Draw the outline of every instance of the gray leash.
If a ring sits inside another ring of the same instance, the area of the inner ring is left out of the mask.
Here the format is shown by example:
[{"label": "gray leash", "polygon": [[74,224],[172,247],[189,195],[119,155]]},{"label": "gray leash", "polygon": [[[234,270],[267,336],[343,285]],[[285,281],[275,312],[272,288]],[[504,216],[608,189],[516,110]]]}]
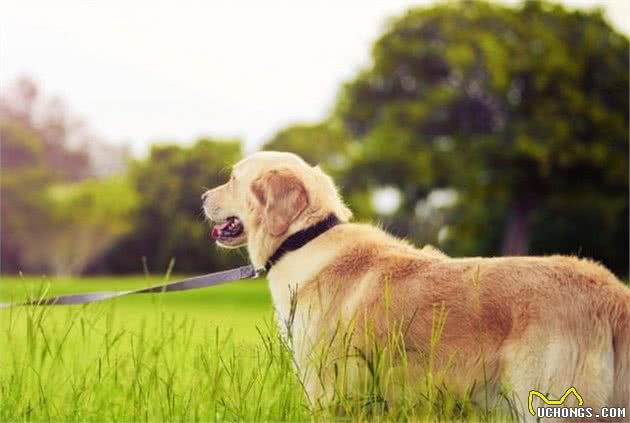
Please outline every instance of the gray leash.
[{"label": "gray leash", "polygon": [[237,268],[185,279],[176,282],[132,290],[95,292],[80,294],[70,294],[23,302],[11,303],[0,303],[0,309],[18,306],[37,306],[66,305],[85,304],[130,295],[161,292],[165,292],[182,291],[196,289],[257,277],[262,273],[256,270],[251,264]]}]

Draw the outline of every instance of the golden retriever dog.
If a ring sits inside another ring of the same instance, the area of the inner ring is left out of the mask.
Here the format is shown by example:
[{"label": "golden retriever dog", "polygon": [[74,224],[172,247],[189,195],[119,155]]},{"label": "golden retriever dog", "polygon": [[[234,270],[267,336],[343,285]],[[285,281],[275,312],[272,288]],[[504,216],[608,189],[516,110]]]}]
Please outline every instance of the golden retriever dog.
[{"label": "golden retriever dog", "polygon": [[429,246],[419,249],[371,225],[350,223],[352,213],[344,204],[332,179],[317,167],[313,167],[294,154],[278,152],[256,152],[235,165],[228,183],[205,192],[202,197],[206,216],[216,224],[211,233],[220,246],[228,248],[247,246],[253,266],[265,268],[278,320],[294,354],[295,362],[309,399],[317,405],[332,402],[343,384],[350,394],[365,382],[366,372],[347,364],[343,376],[336,360],[345,353],[346,358],[372,364],[371,374],[379,352],[385,351],[391,370],[383,374],[389,387],[385,398],[405,395],[396,385],[406,379],[416,390],[430,390],[429,384],[443,386],[451,392],[494,401],[511,397],[524,418],[536,420],[528,413],[528,395],[533,389],[552,399],[559,399],[571,386],[582,396],[585,407],[625,406],[630,414],[630,291],[610,271],[590,260],[561,256],[537,257],[452,258]]}]

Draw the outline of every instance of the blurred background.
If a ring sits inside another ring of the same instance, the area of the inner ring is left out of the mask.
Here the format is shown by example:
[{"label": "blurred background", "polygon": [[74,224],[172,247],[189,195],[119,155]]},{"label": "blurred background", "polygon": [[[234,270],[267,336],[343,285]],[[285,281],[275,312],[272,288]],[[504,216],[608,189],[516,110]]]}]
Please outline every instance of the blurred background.
[{"label": "blurred background", "polygon": [[455,256],[474,255],[572,254],[597,259],[623,278],[628,276],[628,154],[630,2],[622,0],[543,2],[447,2],[394,0],[302,3],[292,2],[116,2],[4,2],[0,15],[0,244],[2,274],[28,273],[58,275],[164,273],[173,259],[175,273],[208,272],[247,262],[245,251],[225,253],[211,243],[200,209],[200,193],[227,180],[230,165],[246,154],[261,149],[292,151],[332,173],[358,220],[380,222],[384,228],[419,245],[430,243]]}]

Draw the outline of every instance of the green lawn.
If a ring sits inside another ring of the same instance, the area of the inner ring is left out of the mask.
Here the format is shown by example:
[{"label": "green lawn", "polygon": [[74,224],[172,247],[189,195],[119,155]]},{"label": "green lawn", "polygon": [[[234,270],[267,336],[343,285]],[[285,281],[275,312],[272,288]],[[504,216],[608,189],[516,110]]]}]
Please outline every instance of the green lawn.
[{"label": "green lawn", "polygon": [[[277,335],[269,293],[265,281],[256,280],[179,293],[138,295],[82,306],[18,307],[0,311],[0,421],[156,421],[339,421],[468,420],[495,421],[499,417],[494,410],[480,411],[472,405],[459,403],[445,395],[437,395],[435,399],[400,407],[378,408],[372,400],[355,399],[332,408],[320,409],[310,407],[294,371],[291,355]],[[161,283],[162,279],[147,279],[143,277],[115,278],[56,279],[4,277],[0,281],[0,302],[17,301],[47,289],[47,295],[103,290],[121,290]]]},{"label": "green lawn", "polygon": [[[290,371],[290,363],[278,351],[270,364],[269,354],[263,355],[264,343],[259,331],[273,337],[273,313],[266,282],[256,280],[188,292],[132,296],[83,306],[21,307],[0,311],[0,421],[111,421],[275,420],[284,415],[294,419],[300,415],[303,401],[298,384]],[[15,278],[3,277],[0,283],[0,300],[4,302],[22,299],[48,288],[47,295],[102,290],[122,290],[163,282],[142,277],[45,280],[37,277]],[[285,403],[284,398],[294,398]]]},{"label": "green lawn", "polygon": [[[248,280],[204,289],[163,294],[147,294],[131,296],[83,306],[60,306],[46,307],[47,318],[57,318],[79,310],[86,316],[98,316],[106,310],[129,325],[140,324],[143,320],[150,321],[158,313],[171,314],[179,319],[195,320],[195,335],[219,327],[222,331],[232,329],[237,332],[239,340],[254,342],[258,337],[256,327],[272,316],[273,312],[269,291],[265,280]],[[164,283],[162,278],[138,276],[121,278],[109,277],[79,278],[0,277],[0,302],[16,301],[45,292],[47,296],[70,293],[124,290]],[[14,309],[15,313],[22,314],[26,312],[25,308]],[[170,277],[171,282],[181,277]]]}]

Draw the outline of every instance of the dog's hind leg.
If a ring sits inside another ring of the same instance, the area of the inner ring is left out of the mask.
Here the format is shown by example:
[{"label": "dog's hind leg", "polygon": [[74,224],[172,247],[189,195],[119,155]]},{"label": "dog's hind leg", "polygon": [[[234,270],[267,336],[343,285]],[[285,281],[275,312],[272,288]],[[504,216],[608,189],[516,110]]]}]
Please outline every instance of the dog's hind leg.
[{"label": "dog's hind leg", "polygon": [[[612,342],[609,328],[601,327],[593,327],[589,339],[582,339],[572,334],[568,335],[538,327],[529,329],[518,341],[512,341],[504,346],[502,353],[503,367],[503,382],[505,390],[509,392],[522,419],[535,421],[537,408],[546,406],[541,398],[534,394],[531,406],[535,414],[531,416],[529,400],[531,390],[538,392],[550,400],[559,400],[570,388],[574,388],[583,400],[583,407],[592,407],[594,413],[598,413],[601,407],[609,405],[612,398],[613,376],[613,359]],[[578,398],[570,394],[562,405],[569,407],[578,406]]]}]

